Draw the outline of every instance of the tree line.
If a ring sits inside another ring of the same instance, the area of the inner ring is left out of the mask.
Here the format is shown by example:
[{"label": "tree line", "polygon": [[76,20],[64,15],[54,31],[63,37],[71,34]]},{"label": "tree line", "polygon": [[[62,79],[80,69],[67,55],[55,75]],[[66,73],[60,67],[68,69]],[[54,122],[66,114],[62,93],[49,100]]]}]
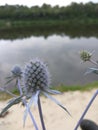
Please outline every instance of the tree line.
[{"label": "tree line", "polygon": [[60,7],[57,5],[52,7],[52,6],[48,4],[44,4],[40,7],[38,6],[34,6],[30,7],[17,5],[7,5],[7,4],[3,6],[0,6],[0,20],[62,20],[79,19],[98,19],[98,3],[89,2],[85,4],[84,5],[81,1],[81,3],[72,2],[69,6],[64,6]]}]

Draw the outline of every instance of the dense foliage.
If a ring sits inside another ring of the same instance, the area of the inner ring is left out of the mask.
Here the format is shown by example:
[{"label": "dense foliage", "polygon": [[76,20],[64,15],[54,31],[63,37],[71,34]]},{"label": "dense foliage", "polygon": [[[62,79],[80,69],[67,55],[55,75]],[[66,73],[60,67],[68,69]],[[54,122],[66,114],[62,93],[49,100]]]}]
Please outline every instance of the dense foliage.
[{"label": "dense foliage", "polygon": [[96,3],[89,2],[85,4],[81,3],[79,3],[79,4],[74,2],[70,4],[72,5],[60,7],[57,5],[53,7],[52,6],[47,4],[43,4],[41,7],[37,6],[27,7],[28,6],[12,5],[14,6],[10,5],[0,6],[0,38],[5,38],[3,39],[10,38],[14,38],[21,37],[19,38],[31,36],[32,34],[38,36],[38,35],[42,35],[45,37],[46,37],[54,33],[59,34],[65,34],[70,36],[71,37],[76,37],[85,36],[87,37],[94,36],[98,37],[98,3],[94,4]]},{"label": "dense foliage", "polygon": [[12,5],[14,6],[10,5],[0,6],[0,20],[39,20],[37,19],[42,20],[51,20],[51,19],[55,20],[59,20],[74,19],[98,19],[98,3],[94,4],[96,3],[90,2],[85,4],[81,3],[77,4],[79,3],[72,2],[71,5],[64,7],[65,6],[61,7],[60,7],[57,5],[53,7],[52,6],[47,4],[43,4],[41,7],[37,6],[28,7],[26,6]]}]

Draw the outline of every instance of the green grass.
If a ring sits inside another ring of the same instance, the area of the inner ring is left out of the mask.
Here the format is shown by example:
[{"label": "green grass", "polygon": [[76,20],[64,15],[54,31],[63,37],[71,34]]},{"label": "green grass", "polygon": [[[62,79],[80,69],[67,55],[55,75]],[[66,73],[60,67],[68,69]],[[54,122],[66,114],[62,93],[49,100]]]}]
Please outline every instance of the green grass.
[{"label": "green grass", "polygon": [[62,85],[54,87],[51,88],[61,91],[60,92],[74,91],[78,91],[76,90],[83,91],[88,91],[93,89],[98,88],[98,82],[92,82],[94,83],[90,83],[82,86],[83,85],[78,85],[68,86]]},{"label": "green grass", "polygon": [[[77,90],[82,92],[83,91],[89,91],[93,89],[97,89],[98,87],[98,82],[92,82],[94,83],[90,83],[82,86],[83,85],[75,85],[69,86],[61,85],[53,87],[52,88],[52,89],[59,90],[61,92],[75,91],[77,91]],[[6,100],[10,99],[12,97],[10,95],[3,92],[0,92],[0,101],[3,100],[3,101]],[[15,89],[11,91],[13,92],[11,93],[18,95],[19,95],[19,93],[17,89]]]},{"label": "green grass", "polygon": [[61,27],[65,28],[63,27],[69,27],[74,26],[72,27],[83,26],[83,27],[90,26],[98,26],[98,19],[74,19],[58,20],[52,20],[54,19],[46,20],[47,19],[43,20],[39,19],[41,20],[15,20],[17,21],[13,20],[0,20],[0,29],[5,29],[18,28],[31,27],[35,28],[33,27],[40,28],[46,27],[48,28],[56,27],[63,28]]},{"label": "green grass", "polygon": [[12,97],[8,94],[3,92],[0,92],[0,101],[4,101],[10,99]]}]

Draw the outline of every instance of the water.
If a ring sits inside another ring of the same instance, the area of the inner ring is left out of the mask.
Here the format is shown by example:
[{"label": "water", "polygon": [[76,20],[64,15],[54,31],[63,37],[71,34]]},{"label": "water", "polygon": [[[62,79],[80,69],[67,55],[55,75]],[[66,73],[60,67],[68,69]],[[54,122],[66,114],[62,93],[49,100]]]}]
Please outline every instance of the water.
[{"label": "water", "polygon": [[51,75],[52,83],[54,86],[62,84],[67,85],[76,85],[80,84],[82,85],[91,82],[95,81],[98,79],[97,75],[92,74],[84,76],[84,74],[87,68],[90,67],[95,66],[90,63],[87,63],[81,64],[81,61],[79,56],[79,52],[84,49],[91,51],[91,53],[94,49],[95,51],[93,58],[96,60],[98,60],[97,55],[98,57],[98,39],[95,37],[85,38],[87,37],[73,38],[68,37],[70,36],[62,35],[58,35],[55,34],[51,35],[46,38],[42,36],[33,36],[21,39],[7,40],[1,39],[0,42],[0,87],[4,86],[5,78],[5,77],[9,76],[11,68],[14,66],[12,65],[18,64],[24,67],[25,63],[29,61],[30,59],[38,57],[39,58],[40,58],[48,64],[49,70]]}]

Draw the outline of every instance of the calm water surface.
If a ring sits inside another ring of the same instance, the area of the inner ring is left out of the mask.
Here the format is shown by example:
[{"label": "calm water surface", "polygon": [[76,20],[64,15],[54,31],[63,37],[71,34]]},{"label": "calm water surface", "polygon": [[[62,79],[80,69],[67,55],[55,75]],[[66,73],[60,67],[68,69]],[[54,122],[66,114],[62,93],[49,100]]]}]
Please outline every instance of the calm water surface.
[{"label": "calm water surface", "polygon": [[79,51],[83,50],[84,49],[91,51],[95,50],[94,56],[93,56],[95,60],[98,60],[97,55],[98,57],[98,39],[94,37],[86,38],[85,37],[69,39],[71,38],[65,35],[55,35],[55,34],[46,38],[46,40],[43,36],[35,37],[37,36],[32,36],[28,38],[12,40],[0,40],[0,84],[1,88],[3,86],[5,81],[5,77],[9,75],[10,73],[10,71],[14,64],[18,64],[24,67],[24,64],[30,60],[30,59],[38,57],[40,58],[48,64],[50,73],[51,73],[52,85],[61,85],[59,84],[69,85],[84,84],[89,82],[96,81],[98,78],[96,75],[92,74],[84,76],[84,73],[88,67],[92,67],[93,65],[89,63],[81,64],[81,61],[79,55]]}]

